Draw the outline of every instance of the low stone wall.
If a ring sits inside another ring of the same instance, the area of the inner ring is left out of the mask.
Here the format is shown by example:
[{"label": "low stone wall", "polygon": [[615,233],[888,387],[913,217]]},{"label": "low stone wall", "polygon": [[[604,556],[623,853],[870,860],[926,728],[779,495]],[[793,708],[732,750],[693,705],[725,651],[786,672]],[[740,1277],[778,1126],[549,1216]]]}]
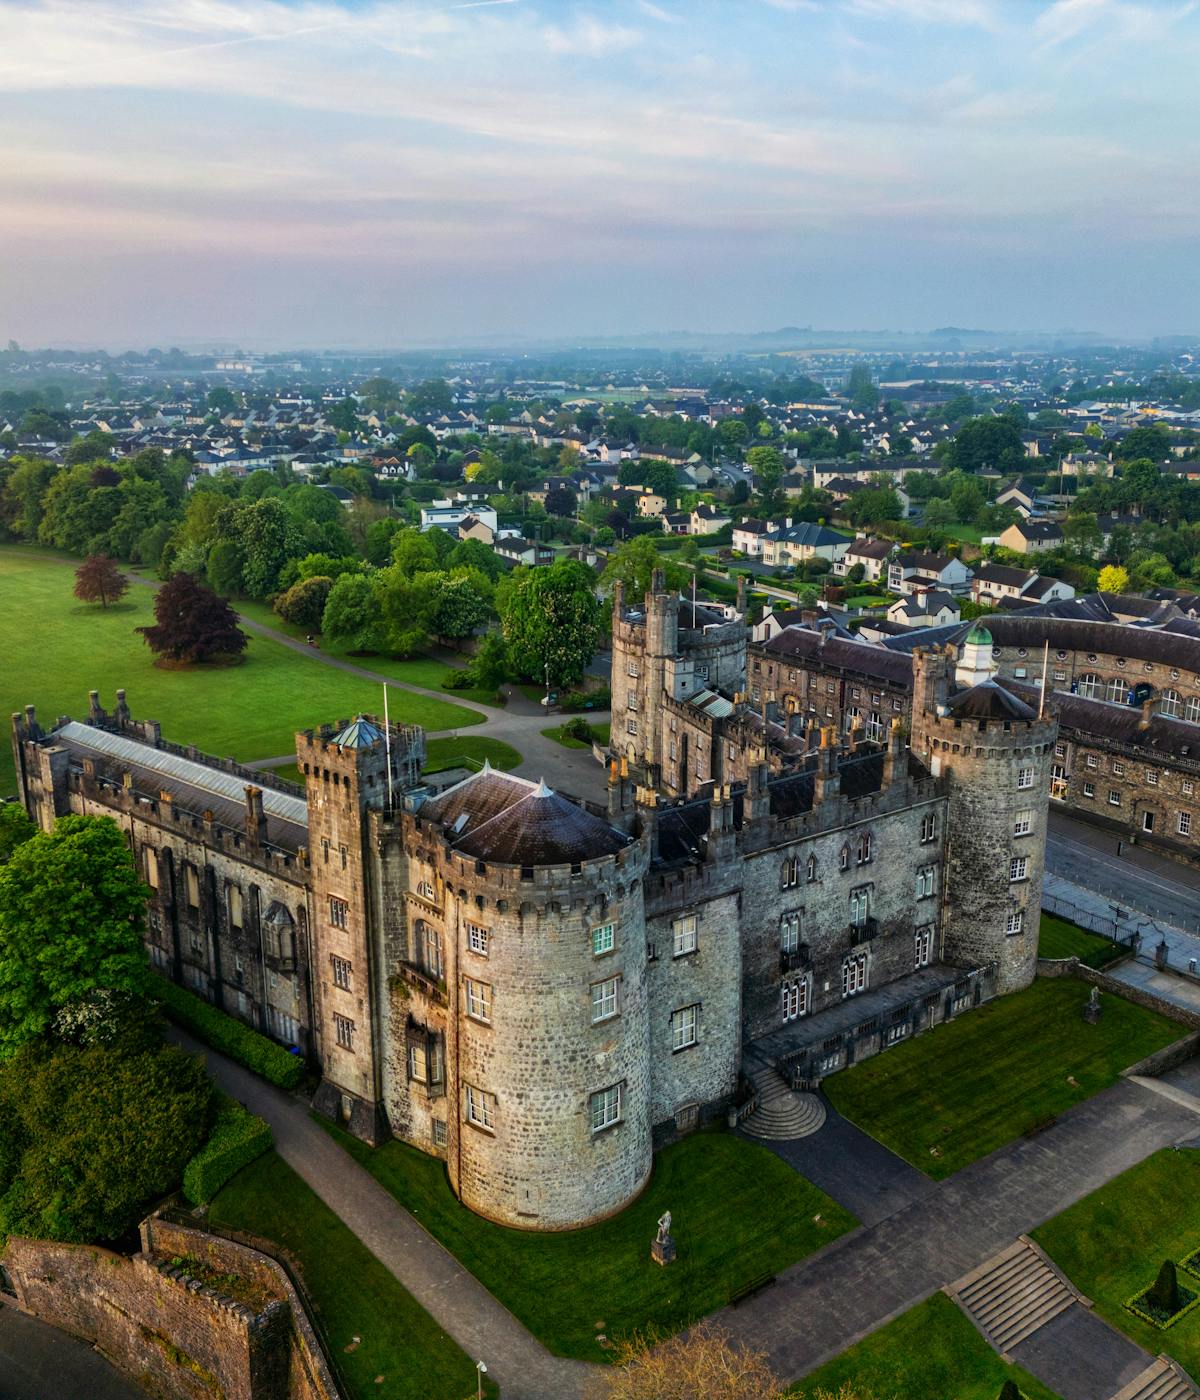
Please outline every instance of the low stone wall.
[{"label": "low stone wall", "polygon": [[142,1224],[143,1253],[131,1258],[101,1248],[10,1237],[2,1257],[19,1305],[26,1312],[86,1340],[151,1394],[164,1400],[339,1400],[339,1393],[299,1301],[282,1269],[265,1255],[196,1230],[152,1219]]}]

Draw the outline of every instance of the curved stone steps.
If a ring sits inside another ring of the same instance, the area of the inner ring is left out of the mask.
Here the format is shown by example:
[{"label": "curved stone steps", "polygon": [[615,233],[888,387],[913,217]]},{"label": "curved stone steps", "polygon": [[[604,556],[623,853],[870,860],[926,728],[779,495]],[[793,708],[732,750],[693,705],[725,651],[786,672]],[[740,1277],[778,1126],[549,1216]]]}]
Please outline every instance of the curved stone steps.
[{"label": "curved stone steps", "polygon": [[826,1120],[826,1108],[821,1098],[814,1093],[793,1091],[779,1073],[772,1068],[760,1071],[753,1076],[760,1104],[741,1124],[747,1135],[766,1140],[786,1141],[805,1137],[819,1130]]}]

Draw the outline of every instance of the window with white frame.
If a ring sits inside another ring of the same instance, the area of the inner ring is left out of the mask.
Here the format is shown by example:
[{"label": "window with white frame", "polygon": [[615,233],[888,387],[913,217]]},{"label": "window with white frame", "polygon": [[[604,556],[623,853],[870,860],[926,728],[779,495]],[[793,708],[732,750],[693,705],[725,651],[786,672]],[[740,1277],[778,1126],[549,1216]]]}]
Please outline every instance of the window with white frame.
[{"label": "window with white frame", "polygon": [[618,1014],[618,1001],[619,977],[615,976],[593,984],[591,988],[592,1000],[591,1020],[595,1024],[609,1019]]},{"label": "window with white frame", "polygon": [[808,978],[795,978],[784,982],[781,989],[781,998],[782,1020],[785,1024],[806,1015],[808,1007]]},{"label": "window with white frame", "polygon": [[469,978],[465,980],[466,1006],[467,1015],[481,1022],[490,1022],[490,1012],[492,989],[490,985]]},{"label": "window with white frame", "polygon": [[421,946],[424,969],[436,979],[441,978],[443,971],[441,936],[437,929],[423,921],[418,921],[417,931]]},{"label": "window with white frame", "polygon": [[601,1131],[614,1125],[620,1121],[622,1114],[622,1101],[623,1097],[622,1086],[618,1084],[593,1093],[590,1097],[590,1122],[593,1133]]},{"label": "window with white frame", "polygon": [[782,952],[794,952],[799,947],[801,918],[800,912],[794,911],[782,915],[780,921],[780,947]]},{"label": "window with white frame", "polygon": [[1147,769],[1145,772],[1145,780],[1148,786],[1157,786],[1159,781],[1159,774],[1157,770]]},{"label": "window with white frame", "polygon": [[862,927],[868,922],[870,907],[870,887],[862,887],[850,892],[850,923],[855,927]]},{"label": "window with white frame", "polygon": [[342,929],[347,928],[348,912],[348,905],[345,900],[335,897],[330,897],[329,904],[329,915],[331,924]]},{"label": "window with white frame", "polygon": [[935,890],[935,866],[927,866],[919,869],[917,873],[916,890],[916,898],[921,899],[931,897]]},{"label": "window with white frame", "polygon": [[1017,779],[1017,787],[1019,790],[1032,789],[1034,782],[1034,768],[1031,766],[1026,766],[1019,769]]},{"label": "window with white frame", "polygon": [[1182,811],[1178,813],[1177,828],[1178,834],[1185,836],[1190,836],[1192,832],[1192,815],[1190,812]]},{"label": "window with white frame", "polygon": [[1123,761],[1113,760],[1111,764],[1111,771],[1116,776],[1123,776],[1125,772],[1125,765]]},{"label": "window with white frame", "polygon": [[1006,924],[1006,934],[1011,935],[1016,935],[1023,932],[1024,924],[1024,909],[1013,909],[1008,913]]},{"label": "window with white frame", "polygon": [[1094,798],[1095,794],[1095,784],[1088,782],[1083,783],[1083,794],[1085,798]]},{"label": "window with white frame", "polygon": [[466,926],[467,934],[467,944],[469,951],[484,957],[489,956],[490,940],[490,930],[473,922],[468,922]]},{"label": "window with white frame", "polygon": [[614,926],[611,922],[595,926],[591,929],[592,950],[594,956],[600,956],[613,951],[615,944]]},{"label": "window with white frame", "polygon": [[924,844],[930,843],[936,839],[936,815],[932,813],[925,813],[922,818],[920,832],[920,841]]},{"label": "window with white frame", "polygon": [[868,961],[866,954],[856,954],[845,959],[842,968],[842,997],[854,996],[866,989],[867,983]]},{"label": "window with white frame", "polygon": [[1128,683],[1120,678],[1113,678],[1108,683],[1106,690],[1106,697],[1109,703],[1123,705],[1127,703],[1129,692]]},{"label": "window with white frame", "polygon": [[1022,881],[1028,878],[1028,858],[1024,856],[1010,858],[1010,882]]},{"label": "window with white frame", "polygon": [[1178,717],[1182,707],[1182,699],[1178,691],[1168,688],[1162,692],[1161,701],[1161,713],[1166,717]]},{"label": "window with white frame", "polygon": [[1065,743],[1061,741],[1055,743],[1054,750],[1055,756],[1059,758],[1065,757]]},{"label": "window with white frame", "polygon": [[842,871],[848,870],[850,862],[850,854],[849,847],[844,845],[839,852],[839,866]]},{"label": "window with white frame", "polygon": [[1200,722],[1200,698],[1196,697],[1190,697],[1186,700],[1185,709],[1185,719],[1189,722],[1195,723]]},{"label": "window with white frame", "polygon": [[330,960],[334,985],[345,990],[351,990],[352,965],[350,961],[332,954]]},{"label": "window with white frame", "polygon": [[465,1087],[465,1100],[466,1116],[468,1123],[490,1132],[494,1131],[496,1118],[495,1109],[495,1096],[467,1083]]},{"label": "window with white frame", "polygon": [[684,915],[675,919],[672,924],[673,936],[673,956],[678,957],[695,952],[698,946],[697,915]]},{"label": "window with white frame", "polygon": [[1194,791],[1194,780],[1184,778],[1181,782],[1181,792],[1185,795],[1192,795]]},{"label": "window with white frame", "polygon": [[809,883],[815,882],[817,878],[817,859],[815,854],[810,854],[806,863],[806,882]]},{"label": "window with white frame", "polygon": [[781,869],[781,888],[790,888],[799,883],[799,869],[800,865],[798,857],[793,856],[783,861]]},{"label": "window with white frame", "polygon": [[433,884],[427,880],[421,880],[417,886],[417,893],[419,897],[429,902],[435,902],[435,890]]},{"label": "window with white frame", "polygon": [[1114,806],[1121,806],[1121,796],[1119,790],[1111,789],[1108,793],[1108,804]]},{"label": "window with white frame", "polygon": [[335,1036],[337,1044],[343,1048],[352,1049],[355,1026],[353,1019],[336,1013],[333,1018],[335,1025]]},{"label": "window with white frame", "polygon": [[626,723],[626,730],[628,735],[632,736],[636,736],[638,732],[637,722],[636,720],[627,718]]},{"label": "window with white frame", "polygon": [[1078,694],[1090,699],[1103,699],[1104,684],[1100,676],[1095,673],[1088,672],[1080,676],[1077,685]]},{"label": "window with white frame", "polygon": [[427,1044],[424,1037],[410,1039],[408,1043],[407,1052],[407,1073],[410,1080],[422,1083],[428,1082],[428,1069]]},{"label": "window with white frame", "polygon": [[700,1007],[698,1003],[675,1010],[670,1017],[673,1051],[678,1051],[696,1045],[698,1040],[698,1018]]},{"label": "window with white frame", "polygon": [[872,859],[872,837],[870,833],[864,833],[859,840],[857,850],[856,861],[859,865],[869,863]]},{"label": "window with white frame", "polygon": [[1089,769],[1096,769],[1098,766],[1098,759],[1097,755],[1091,753],[1085,754],[1085,766]]},{"label": "window with white frame", "polygon": [[1033,828],[1033,813],[1027,810],[1016,813],[1014,819],[1013,834],[1018,837],[1030,834]]},{"label": "window with white frame", "polygon": [[931,960],[933,940],[933,931],[932,926],[924,926],[916,930],[914,939],[915,967],[920,968],[928,966]]}]

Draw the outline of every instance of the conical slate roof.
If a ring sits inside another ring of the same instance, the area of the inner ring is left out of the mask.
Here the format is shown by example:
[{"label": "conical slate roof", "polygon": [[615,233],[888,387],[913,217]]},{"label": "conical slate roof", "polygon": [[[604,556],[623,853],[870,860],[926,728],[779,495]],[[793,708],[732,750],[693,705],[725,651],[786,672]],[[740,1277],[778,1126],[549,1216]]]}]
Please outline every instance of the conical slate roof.
[{"label": "conical slate roof", "polygon": [[951,696],[946,707],[957,718],[1021,720],[1028,721],[1036,719],[1036,711],[1015,694],[1003,688],[991,678]]},{"label": "conical slate roof", "polygon": [[361,748],[370,747],[384,739],[383,730],[361,713],[348,725],[335,736],[333,742],[341,748]]}]

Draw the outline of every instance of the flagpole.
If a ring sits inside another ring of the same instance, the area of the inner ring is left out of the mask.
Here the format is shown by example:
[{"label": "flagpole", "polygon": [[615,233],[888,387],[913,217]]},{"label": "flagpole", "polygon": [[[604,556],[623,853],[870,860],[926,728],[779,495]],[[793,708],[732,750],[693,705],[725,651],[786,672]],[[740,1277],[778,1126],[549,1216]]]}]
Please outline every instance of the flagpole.
[{"label": "flagpole", "polygon": [[386,682],[383,687],[384,693],[385,748],[387,768],[388,809],[390,814],[393,809],[393,786],[388,699],[388,690]]}]

